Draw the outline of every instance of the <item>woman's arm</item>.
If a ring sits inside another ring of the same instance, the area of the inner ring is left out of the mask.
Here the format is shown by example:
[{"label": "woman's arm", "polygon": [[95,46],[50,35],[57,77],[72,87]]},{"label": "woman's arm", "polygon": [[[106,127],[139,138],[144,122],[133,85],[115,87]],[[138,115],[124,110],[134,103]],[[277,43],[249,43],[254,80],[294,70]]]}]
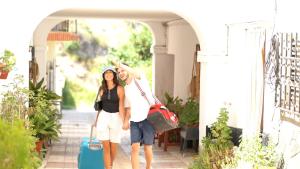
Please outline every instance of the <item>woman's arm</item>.
[{"label": "woman's arm", "polygon": [[125,130],[129,129],[130,125],[129,127],[130,123],[129,125],[130,114],[131,115],[130,107],[126,107],[125,110],[125,116],[123,124],[123,127],[121,127]]},{"label": "woman's arm", "polygon": [[[103,90],[100,88],[99,87],[100,92],[99,90],[99,95],[97,96],[97,100],[101,100],[101,96],[103,95]],[[94,124],[95,128],[97,125],[98,117],[100,113],[100,111],[98,111],[96,117]]]},{"label": "woman's arm", "polygon": [[119,85],[117,89],[117,91],[119,99],[119,111],[122,121],[123,122],[124,122],[125,114],[124,102],[125,98],[125,94],[124,89],[123,87]]},{"label": "woman's arm", "polygon": [[101,100],[101,98],[103,94],[103,89],[99,88],[99,95],[97,96],[97,100]]}]

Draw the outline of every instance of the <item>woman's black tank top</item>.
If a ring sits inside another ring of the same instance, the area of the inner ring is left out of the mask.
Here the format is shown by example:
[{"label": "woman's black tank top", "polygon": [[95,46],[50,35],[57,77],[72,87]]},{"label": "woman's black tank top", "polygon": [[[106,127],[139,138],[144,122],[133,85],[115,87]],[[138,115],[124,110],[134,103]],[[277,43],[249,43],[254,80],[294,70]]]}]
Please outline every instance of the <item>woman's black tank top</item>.
[{"label": "woman's black tank top", "polygon": [[119,88],[116,86],[110,90],[108,88],[105,92],[104,90],[102,97],[101,95],[102,105],[102,109],[107,112],[112,113],[120,112],[119,111],[119,100],[117,92],[117,88]]}]

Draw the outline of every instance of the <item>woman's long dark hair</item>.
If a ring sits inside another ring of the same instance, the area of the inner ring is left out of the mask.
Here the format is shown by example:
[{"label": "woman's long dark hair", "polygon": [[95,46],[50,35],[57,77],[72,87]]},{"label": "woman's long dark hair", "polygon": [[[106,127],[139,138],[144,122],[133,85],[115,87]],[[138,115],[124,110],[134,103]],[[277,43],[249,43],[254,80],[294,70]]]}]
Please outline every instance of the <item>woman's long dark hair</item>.
[{"label": "woman's long dark hair", "polygon": [[[108,91],[108,85],[107,84],[104,76],[105,72],[104,72],[102,76],[102,82],[100,90],[101,89],[104,91],[102,92]],[[111,71],[113,72],[113,82],[117,87],[119,85],[119,81],[117,77],[117,75],[114,71],[110,70]]]}]

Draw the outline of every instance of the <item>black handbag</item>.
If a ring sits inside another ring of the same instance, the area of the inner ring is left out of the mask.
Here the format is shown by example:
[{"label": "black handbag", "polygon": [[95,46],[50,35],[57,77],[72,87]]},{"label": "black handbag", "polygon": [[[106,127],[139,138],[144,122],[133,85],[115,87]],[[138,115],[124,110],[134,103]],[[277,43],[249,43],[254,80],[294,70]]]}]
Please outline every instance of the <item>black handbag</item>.
[{"label": "black handbag", "polygon": [[101,111],[102,109],[102,101],[101,100],[99,101],[95,101],[94,105],[94,109],[97,111]]},{"label": "black handbag", "polygon": [[99,87],[99,89],[95,100],[94,107],[95,111],[101,111],[102,109],[102,101],[100,100],[101,101],[97,101],[99,95],[100,89]]}]

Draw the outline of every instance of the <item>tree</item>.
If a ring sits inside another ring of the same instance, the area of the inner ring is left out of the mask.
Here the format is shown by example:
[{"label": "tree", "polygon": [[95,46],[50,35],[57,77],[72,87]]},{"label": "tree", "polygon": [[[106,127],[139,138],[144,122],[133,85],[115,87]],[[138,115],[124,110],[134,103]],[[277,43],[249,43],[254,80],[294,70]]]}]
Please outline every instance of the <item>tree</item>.
[{"label": "tree", "polygon": [[144,61],[150,60],[152,56],[150,50],[152,42],[152,38],[151,33],[148,28],[144,25],[140,23],[133,22],[129,22],[128,25],[128,29],[131,34],[130,38],[129,38],[127,43],[117,48],[110,48],[109,53],[109,54],[114,56],[121,60],[122,61],[129,64],[130,65],[138,65],[141,60]]}]

